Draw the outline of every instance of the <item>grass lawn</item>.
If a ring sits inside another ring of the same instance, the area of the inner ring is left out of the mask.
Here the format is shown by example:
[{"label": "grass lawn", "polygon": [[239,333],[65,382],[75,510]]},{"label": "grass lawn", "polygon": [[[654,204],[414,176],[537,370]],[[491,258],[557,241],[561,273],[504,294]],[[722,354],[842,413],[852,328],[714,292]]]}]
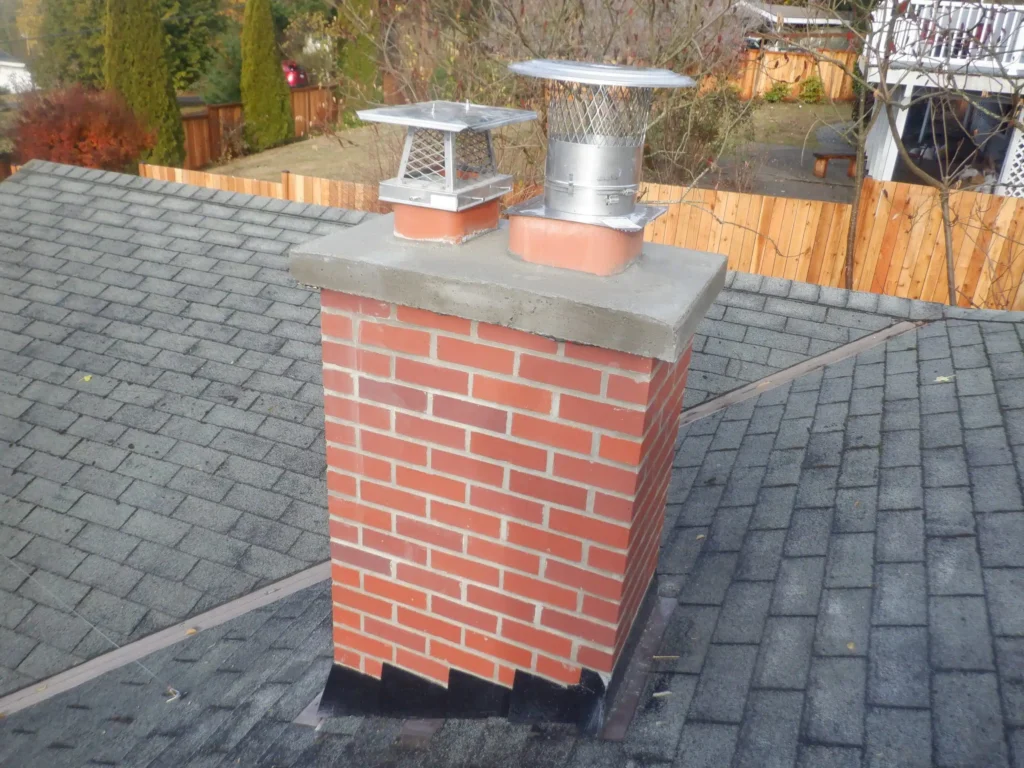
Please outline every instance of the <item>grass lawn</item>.
[{"label": "grass lawn", "polygon": [[820,126],[849,121],[851,116],[852,103],[820,104],[809,105],[796,102],[794,103],[760,104],[753,114],[754,142],[792,146],[803,146],[806,137],[809,146],[816,146],[815,131]]}]

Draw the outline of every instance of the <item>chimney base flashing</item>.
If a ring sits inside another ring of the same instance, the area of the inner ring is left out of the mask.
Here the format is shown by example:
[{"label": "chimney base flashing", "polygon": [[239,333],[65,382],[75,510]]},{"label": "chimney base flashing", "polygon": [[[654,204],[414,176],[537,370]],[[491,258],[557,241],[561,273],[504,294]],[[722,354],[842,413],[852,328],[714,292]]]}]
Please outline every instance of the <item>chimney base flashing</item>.
[{"label": "chimney base flashing", "polygon": [[375,217],[355,227],[298,246],[291,250],[291,271],[297,282],[377,300],[488,323],[564,340],[672,362],[678,360],[725,281],[726,259],[718,255],[644,242],[641,256],[618,275],[601,276],[529,263],[510,255],[507,224],[455,247],[437,243],[410,241],[395,236],[393,215]]}]

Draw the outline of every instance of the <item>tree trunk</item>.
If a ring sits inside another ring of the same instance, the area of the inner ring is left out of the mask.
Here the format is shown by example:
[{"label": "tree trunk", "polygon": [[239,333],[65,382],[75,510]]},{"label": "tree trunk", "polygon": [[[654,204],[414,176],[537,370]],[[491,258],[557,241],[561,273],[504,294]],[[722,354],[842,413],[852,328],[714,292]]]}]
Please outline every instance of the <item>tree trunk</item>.
[{"label": "tree trunk", "polygon": [[943,187],[939,193],[941,214],[942,214],[944,238],[944,248],[947,272],[948,290],[948,303],[952,306],[957,306],[957,288],[955,282],[955,260],[953,250],[953,239],[952,220],[950,208],[950,193],[948,187]]}]

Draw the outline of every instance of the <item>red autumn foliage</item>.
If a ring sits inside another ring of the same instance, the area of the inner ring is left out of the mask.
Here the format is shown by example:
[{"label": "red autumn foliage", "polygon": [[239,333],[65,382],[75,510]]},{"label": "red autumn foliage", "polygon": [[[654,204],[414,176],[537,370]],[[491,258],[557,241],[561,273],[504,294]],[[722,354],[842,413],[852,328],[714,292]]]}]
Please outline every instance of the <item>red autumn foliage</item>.
[{"label": "red autumn foliage", "polygon": [[15,157],[20,164],[35,159],[114,171],[134,171],[140,155],[154,144],[155,137],[145,129],[118,94],[111,92],[87,90],[80,86],[26,95],[12,131]]}]

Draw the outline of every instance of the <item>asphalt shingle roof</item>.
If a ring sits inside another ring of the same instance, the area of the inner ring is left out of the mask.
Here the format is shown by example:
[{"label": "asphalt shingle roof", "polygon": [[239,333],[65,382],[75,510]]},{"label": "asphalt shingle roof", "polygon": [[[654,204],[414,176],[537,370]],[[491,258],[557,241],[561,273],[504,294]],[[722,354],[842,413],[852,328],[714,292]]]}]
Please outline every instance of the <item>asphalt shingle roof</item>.
[{"label": "asphalt shingle roof", "polygon": [[112,648],[109,642],[68,611],[73,608],[120,645],[326,559],[318,295],[295,284],[287,272],[287,247],[361,220],[363,214],[36,162],[0,186],[0,439],[4,440],[0,462],[0,547],[18,565],[0,564],[0,693],[8,693]]},{"label": "asphalt shingle roof", "polygon": [[[703,401],[906,318],[928,322],[856,355],[685,425],[677,445],[658,575],[659,595],[678,601],[624,743],[598,742],[565,728],[517,726],[503,721],[449,721],[423,746],[401,740],[401,721],[340,717],[314,730],[292,721],[322,688],[330,662],[329,590],[323,583],[144,658],[146,669],[129,665],[0,721],[0,763],[18,765],[679,766],[798,766],[998,766],[1024,768],[1024,318],[971,312],[734,274],[695,342],[687,403]],[[285,572],[269,564],[323,560],[322,436],[305,432],[302,444],[259,432],[267,422],[319,430],[316,297],[285,283],[285,256],[244,246],[220,247],[169,229],[176,221],[154,234],[193,245],[139,245],[135,225],[158,227],[174,206],[209,193],[171,185],[147,203],[160,217],[128,214],[131,176],[92,182],[92,192],[59,188],[76,171],[36,167],[1,186],[0,227],[9,233],[1,250],[0,418],[3,552],[124,639],[138,638],[172,615],[187,616]],[[0,648],[14,688],[104,648],[11,566],[0,567]],[[267,318],[275,305],[312,311],[305,323],[286,317],[258,335],[275,350],[249,350],[231,319],[253,298],[267,303],[251,315]],[[163,266],[172,294],[102,280],[116,273],[146,279],[147,265]],[[121,223],[97,223],[105,199],[124,205]],[[232,218],[281,203],[235,199]],[[151,343],[159,331],[192,339],[184,350]],[[161,406],[187,396],[207,410],[184,414]],[[328,214],[307,210],[296,217],[314,231]],[[225,347],[240,355],[234,363],[195,352]],[[209,455],[224,454],[219,463],[190,465],[175,457]],[[124,358],[121,342],[149,349],[150,358]],[[281,334],[285,321],[308,328],[309,339]],[[34,207],[64,194],[79,195],[43,212]],[[263,383],[283,379],[295,390],[268,392]],[[196,288],[224,293],[215,304],[200,300]],[[187,692],[180,701],[164,701],[168,684]],[[239,238],[246,219],[221,219]],[[269,393],[276,395],[274,415],[257,405]],[[78,332],[93,334],[83,349],[68,341]],[[252,496],[238,505],[229,496],[239,487]],[[188,429],[165,433],[175,419],[188,419]],[[102,226],[123,228],[128,238],[115,239]],[[190,269],[216,282],[197,287]],[[232,409],[230,422],[213,415],[219,406]],[[109,413],[78,412],[79,401]],[[65,227],[93,227],[72,239]],[[238,382],[203,374],[236,372]],[[163,361],[192,359],[184,370]],[[124,307],[145,310],[126,321]],[[148,247],[168,255],[147,260]],[[119,290],[143,293],[135,303]],[[229,429],[231,442],[213,445]]]}]

